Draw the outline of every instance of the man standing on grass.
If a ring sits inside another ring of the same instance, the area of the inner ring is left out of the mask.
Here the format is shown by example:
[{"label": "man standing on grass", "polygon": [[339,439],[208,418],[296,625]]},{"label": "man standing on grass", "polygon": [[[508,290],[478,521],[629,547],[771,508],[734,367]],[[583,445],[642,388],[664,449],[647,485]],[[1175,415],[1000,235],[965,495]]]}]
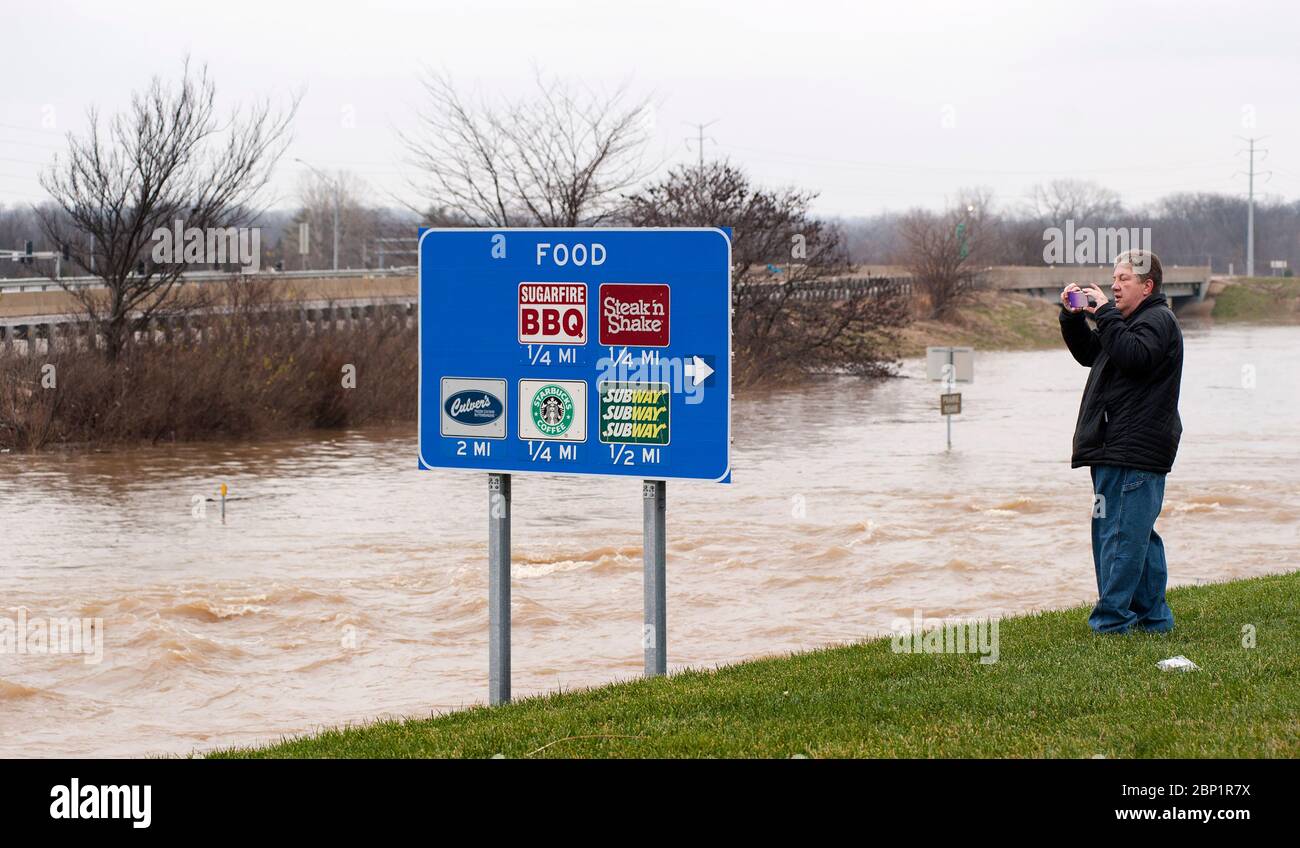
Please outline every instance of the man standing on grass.
[{"label": "man standing on grass", "polygon": [[[1150,632],[1167,632],[1174,627],[1174,616],[1165,599],[1167,569],[1163,542],[1153,527],[1162,506],[1166,475],[1172,468],[1182,429],[1178,408],[1184,346],[1179,325],[1161,290],[1162,267],[1157,255],[1148,251],[1132,250],[1120,255],[1113,270],[1113,305],[1099,286],[1067,285],[1061,294],[1062,309],[1059,318],[1064,340],[1075,360],[1091,369],[1083,394],[1073,442],[1072,467],[1090,466],[1095,496],[1091,536],[1099,599],[1089,617],[1089,626],[1098,633],[1126,633],[1135,627]],[[1086,294],[1087,305],[1071,306],[1070,292]],[[1092,315],[1097,328],[1090,328],[1084,313]]]}]

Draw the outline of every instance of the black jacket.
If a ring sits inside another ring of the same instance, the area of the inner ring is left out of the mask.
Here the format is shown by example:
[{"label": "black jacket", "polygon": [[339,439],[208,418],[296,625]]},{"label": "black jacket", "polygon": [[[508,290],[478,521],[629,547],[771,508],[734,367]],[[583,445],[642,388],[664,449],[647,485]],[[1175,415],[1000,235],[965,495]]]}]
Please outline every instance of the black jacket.
[{"label": "black jacket", "polygon": [[1059,312],[1063,338],[1077,362],[1091,369],[1082,398],[1073,443],[1072,466],[1115,465],[1167,474],[1173,465],[1182,430],[1178,407],[1183,357],[1183,343],[1180,327],[1163,294],[1157,293],[1147,297],[1127,319],[1114,304],[1106,304],[1095,312],[1096,329],[1090,329],[1084,313]]}]

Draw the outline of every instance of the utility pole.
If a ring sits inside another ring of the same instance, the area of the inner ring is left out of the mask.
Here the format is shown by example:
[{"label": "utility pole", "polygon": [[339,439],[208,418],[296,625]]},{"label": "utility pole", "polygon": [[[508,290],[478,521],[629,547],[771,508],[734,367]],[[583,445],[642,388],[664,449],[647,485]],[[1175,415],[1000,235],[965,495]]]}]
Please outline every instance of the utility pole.
[{"label": "utility pole", "polygon": [[704,136],[704,130],[708,127],[718,122],[717,119],[707,123],[698,124],[686,122],[688,126],[692,126],[697,128],[697,136],[693,138],[688,137],[686,140],[688,148],[694,142],[698,147],[698,163],[701,170],[704,164],[703,147],[706,140],[711,141],[716,144],[716,139]]},{"label": "utility pole", "polygon": [[1246,246],[1246,276],[1251,277],[1255,276],[1254,247],[1254,192],[1255,168],[1255,155],[1258,151],[1266,156],[1268,151],[1256,148],[1256,144],[1262,138],[1243,138],[1248,144],[1249,167],[1247,172],[1248,178],[1248,206]]},{"label": "utility pole", "polygon": [[332,179],[318,169],[299,158],[295,158],[295,161],[303,165],[316,174],[332,186],[334,195],[333,212],[333,255],[332,266],[334,271],[339,270],[339,242],[340,182],[337,178]]},{"label": "utility pole", "polygon": [[1248,201],[1247,241],[1246,264],[1248,277],[1253,277],[1255,272],[1254,261],[1254,199],[1253,195],[1254,173],[1254,157],[1255,141],[1252,137],[1249,141],[1250,147],[1249,152]]},{"label": "utility pole", "polygon": [[338,272],[339,266],[339,226],[340,186],[337,179],[334,184],[333,234],[333,270]]}]

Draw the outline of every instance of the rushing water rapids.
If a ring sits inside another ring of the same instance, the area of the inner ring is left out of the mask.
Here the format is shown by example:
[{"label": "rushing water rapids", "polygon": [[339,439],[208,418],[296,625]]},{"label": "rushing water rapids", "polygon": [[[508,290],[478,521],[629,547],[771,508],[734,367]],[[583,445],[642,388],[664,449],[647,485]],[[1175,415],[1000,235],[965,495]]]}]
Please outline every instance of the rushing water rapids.
[{"label": "rushing water rapids", "polygon": [[[416,471],[413,428],[315,435],[259,444],[216,444],[0,457],[0,618],[102,618],[103,661],[65,654],[0,654],[0,755],[183,753],[386,715],[423,715],[480,701],[487,695],[486,475]],[[668,484],[669,670],[878,636],[897,618],[999,614],[1085,602],[1096,592],[1087,538],[1092,502],[1087,471],[1069,469],[1069,446],[1085,372],[1062,350],[979,354],[948,454],[936,395],[920,361],[905,362],[905,378],[871,385],[841,378],[791,390],[743,394],[735,406],[734,485]],[[1185,433],[1160,520],[1174,585],[1295,570],[1300,536],[1300,327],[1219,328],[1188,332],[1182,408]],[[641,668],[641,500],[638,480],[526,477],[514,480],[514,695],[630,678]],[[222,481],[231,487],[225,526],[214,503],[196,518],[194,496],[213,496]]]}]

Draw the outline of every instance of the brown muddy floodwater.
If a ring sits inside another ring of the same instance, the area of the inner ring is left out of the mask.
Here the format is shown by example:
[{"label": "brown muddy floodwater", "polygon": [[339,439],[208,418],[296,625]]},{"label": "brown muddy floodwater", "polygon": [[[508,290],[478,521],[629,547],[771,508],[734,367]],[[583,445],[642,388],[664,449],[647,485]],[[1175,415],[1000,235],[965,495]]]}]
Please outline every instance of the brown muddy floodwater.
[{"label": "brown muddy floodwater", "polygon": [[[486,475],[417,471],[414,427],[300,437],[261,444],[190,445],[93,453],[0,456],[0,622],[71,617],[103,618],[103,661],[65,654],[0,653],[0,756],[181,754],[377,717],[423,715],[483,701],[487,676]],[[669,483],[669,668],[700,667],[881,635],[897,617],[1003,614],[1089,602],[1095,594],[1088,533],[1092,502],[1087,471],[1068,468],[1071,434],[1085,372],[1062,350],[979,354],[949,454],[944,449],[944,423],[921,361],[905,362],[905,378],[871,385],[844,378],[777,393],[743,395],[735,407],[734,485]],[[1160,521],[1174,585],[1296,570],[1300,517],[1300,328],[1218,328],[1188,332],[1182,408],[1185,434]],[[514,692],[516,696],[634,677],[641,669],[641,498],[638,480],[516,476],[514,492]],[[231,487],[227,524],[214,504],[195,518],[192,498],[214,494],[222,481]]]}]

